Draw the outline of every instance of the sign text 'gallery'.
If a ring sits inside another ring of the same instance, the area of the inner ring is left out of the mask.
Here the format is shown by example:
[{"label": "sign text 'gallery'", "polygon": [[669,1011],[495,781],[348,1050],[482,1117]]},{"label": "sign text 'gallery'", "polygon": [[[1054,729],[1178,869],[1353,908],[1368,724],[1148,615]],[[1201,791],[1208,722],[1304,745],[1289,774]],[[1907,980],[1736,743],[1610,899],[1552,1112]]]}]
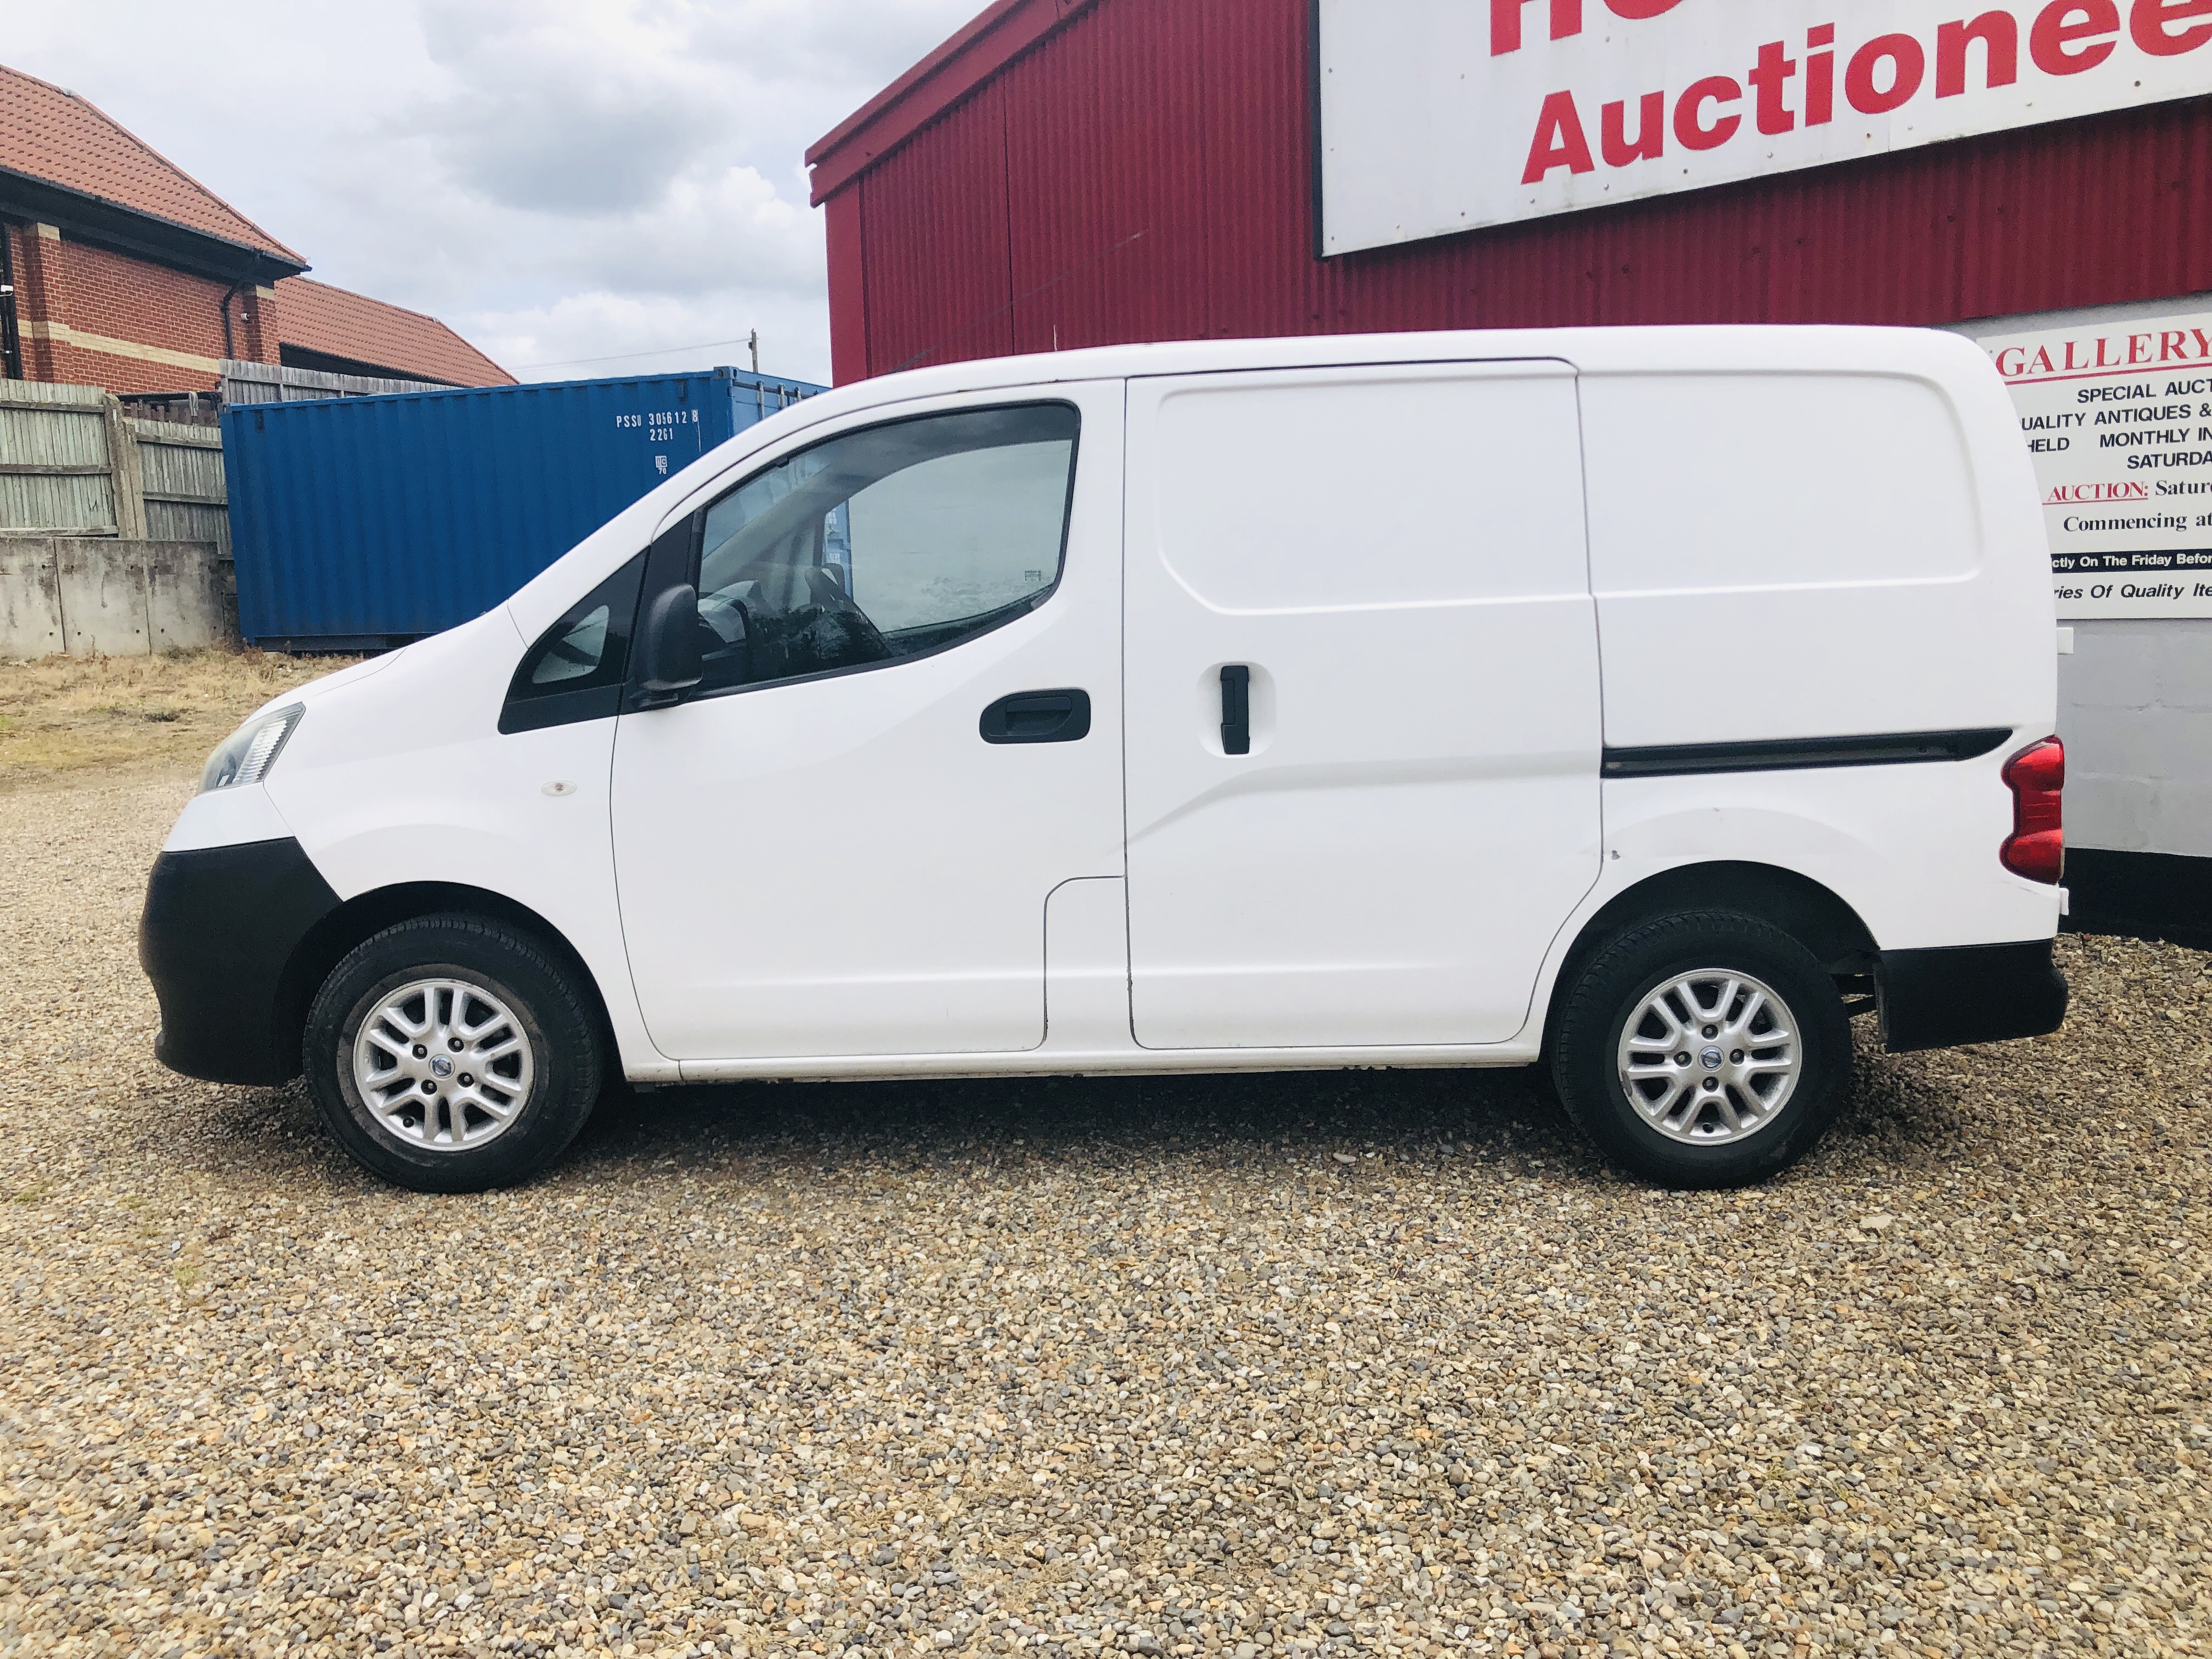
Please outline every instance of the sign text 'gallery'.
[{"label": "sign text 'gallery'", "polygon": [[1923,0],[1849,6],[1826,0],[1320,0],[1320,62],[1324,251],[1333,255],[2116,109],[2212,93],[2212,0],[2011,0],[1996,4]]}]

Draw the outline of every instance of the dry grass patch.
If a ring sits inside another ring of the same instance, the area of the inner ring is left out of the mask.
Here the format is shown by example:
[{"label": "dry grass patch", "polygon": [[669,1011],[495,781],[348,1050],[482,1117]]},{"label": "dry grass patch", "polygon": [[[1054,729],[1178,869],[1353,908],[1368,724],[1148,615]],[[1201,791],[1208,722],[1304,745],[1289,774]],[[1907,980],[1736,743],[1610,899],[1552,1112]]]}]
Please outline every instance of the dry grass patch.
[{"label": "dry grass patch", "polygon": [[267,700],[349,665],[354,659],[296,658],[252,651],[201,650],[156,656],[55,657],[0,665],[0,791],[85,769],[138,767],[191,770],[243,717]]}]

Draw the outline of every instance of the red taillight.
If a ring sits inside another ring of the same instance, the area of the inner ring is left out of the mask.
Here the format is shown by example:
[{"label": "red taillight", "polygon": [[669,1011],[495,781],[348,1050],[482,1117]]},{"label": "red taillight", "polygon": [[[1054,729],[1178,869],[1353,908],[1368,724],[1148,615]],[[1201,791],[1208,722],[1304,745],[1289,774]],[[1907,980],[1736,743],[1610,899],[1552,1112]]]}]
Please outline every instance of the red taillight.
[{"label": "red taillight", "polygon": [[2033,744],[2010,758],[2002,771],[2002,779],[2014,795],[2014,828],[2001,848],[2001,861],[2007,869],[2026,878],[2051,884],[2060,881],[2063,866],[2062,798],[2065,771],[2064,750],[2056,736]]}]

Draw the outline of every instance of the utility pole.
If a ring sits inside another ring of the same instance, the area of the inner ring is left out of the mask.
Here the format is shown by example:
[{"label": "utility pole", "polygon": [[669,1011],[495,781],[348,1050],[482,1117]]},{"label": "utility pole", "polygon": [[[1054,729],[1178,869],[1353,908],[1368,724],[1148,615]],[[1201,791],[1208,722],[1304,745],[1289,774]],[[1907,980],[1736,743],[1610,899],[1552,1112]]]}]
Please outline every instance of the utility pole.
[{"label": "utility pole", "polygon": [[750,331],[749,338],[752,371],[757,374],[760,372],[760,336],[757,328]]}]

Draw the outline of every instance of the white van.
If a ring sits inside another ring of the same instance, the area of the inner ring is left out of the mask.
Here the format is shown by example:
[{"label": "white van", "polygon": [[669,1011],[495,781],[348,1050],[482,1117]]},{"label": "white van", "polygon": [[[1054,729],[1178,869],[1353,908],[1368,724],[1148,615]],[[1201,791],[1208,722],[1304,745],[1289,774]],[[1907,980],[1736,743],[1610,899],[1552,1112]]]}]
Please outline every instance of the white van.
[{"label": "white van", "polygon": [[612,1071],[634,1082],[1546,1064],[1573,1119],[1622,1167],[1676,1187],[1755,1180],[1801,1156],[1835,1114],[1850,1072],[1850,1015],[1876,1009],[1892,1050],[2048,1033],[2066,1006],[2051,945],[2063,909],[2052,597],[2037,490],[2003,386],[1975,346],[1939,331],[1686,327],[1206,342],[1034,356],[883,377],[804,402],[689,466],[476,622],[285,695],[221,746],[152,872],[141,951],[162,1005],[161,1060],[188,1076],[264,1085],[305,1074],[334,1132],[370,1170],[419,1190],[470,1191],[524,1179],[570,1143]]}]

